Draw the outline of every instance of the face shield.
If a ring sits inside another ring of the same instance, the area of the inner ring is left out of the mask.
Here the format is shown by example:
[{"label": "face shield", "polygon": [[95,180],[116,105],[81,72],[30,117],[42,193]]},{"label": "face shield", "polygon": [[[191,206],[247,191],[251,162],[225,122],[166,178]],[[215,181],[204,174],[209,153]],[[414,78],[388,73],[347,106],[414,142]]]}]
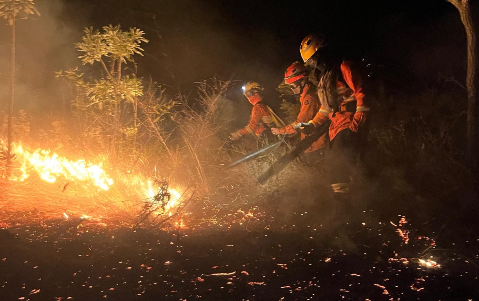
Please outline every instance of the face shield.
[{"label": "face shield", "polygon": [[256,91],[255,89],[246,90],[246,86],[243,86],[242,89],[243,93],[246,97],[250,97],[254,95]]},{"label": "face shield", "polygon": [[294,82],[290,84],[289,85],[290,89],[292,90],[295,95],[297,95],[301,94],[303,86],[303,81],[305,80],[298,80]]}]

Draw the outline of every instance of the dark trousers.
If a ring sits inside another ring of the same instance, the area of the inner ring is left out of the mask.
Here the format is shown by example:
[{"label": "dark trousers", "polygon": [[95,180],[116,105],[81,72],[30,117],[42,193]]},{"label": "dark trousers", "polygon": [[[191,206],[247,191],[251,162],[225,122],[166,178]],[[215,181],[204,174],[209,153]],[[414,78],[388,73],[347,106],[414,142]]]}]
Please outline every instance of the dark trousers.
[{"label": "dark trousers", "polygon": [[360,154],[360,150],[359,135],[349,129],[344,129],[338,133],[330,143],[329,159],[326,161],[329,166],[330,178],[330,184],[343,183],[349,183],[351,175],[353,174],[354,167]]}]

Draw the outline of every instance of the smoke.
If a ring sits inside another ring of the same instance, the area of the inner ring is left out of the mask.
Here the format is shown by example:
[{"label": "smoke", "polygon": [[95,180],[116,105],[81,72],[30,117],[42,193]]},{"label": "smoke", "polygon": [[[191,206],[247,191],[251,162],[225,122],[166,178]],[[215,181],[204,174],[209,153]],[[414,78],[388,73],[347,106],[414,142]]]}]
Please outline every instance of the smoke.
[{"label": "smoke", "polygon": [[[18,21],[16,25],[16,91],[14,111],[25,110],[30,113],[37,112],[42,113],[60,110],[67,107],[72,97],[68,87],[55,78],[55,71],[81,66],[74,44],[80,40],[85,27],[92,26],[97,29],[109,24],[120,24],[124,30],[134,26],[145,32],[145,37],[151,41],[143,45],[145,57],[135,57],[136,65],[130,64],[131,69],[139,76],[147,78],[151,76],[154,80],[171,88],[171,93],[182,93],[194,99],[195,83],[217,75],[224,79],[237,79],[239,92],[243,81],[254,80],[265,86],[269,92],[270,102],[276,102],[275,88],[282,79],[283,67],[291,62],[284,60],[284,48],[279,37],[267,27],[260,29],[245,28],[231,6],[224,7],[211,3],[185,0],[175,1],[150,1],[142,3],[135,1],[83,1],[79,3],[67,0],[35,1],[37,8],[41,15]],[[10,29],[3,20],[0,24],[0,50],[0,110],[6,111],[9,97]],[[250,107],[240,92],[229,95],[247,118]],[[296,48],[293,54],[298,55]]]},{"label": "smoke", "polygon": [[[138,58],[139,73],[144,76],[151,75],[160,82],[178,88],[184,95],[194,90],[194,83],[217,75],[222,78],[238,80],[237,92],[241,91],[242,82],[251,80],[260,82],[272,94],[282,79],[283,68],[282,64],[286,65],[291,62],[281,62],[284,58],[284,44],[279,36],[267,26],[262,27],[256,26],[258,22],[249,22],[250,14],[244,16],[236,11],[235,5],[218,5],[210,1],[197,1],[182,0],[173,2],[165,1],[152,1],[140,7],[130,6],[128,12],[134,25],[144,30],[150,43],[145,46],[145,57]],[[249,110],[249,105],[241,93],[230,93],[231,99]],[[296,47],[293,52],[298,56]],[[278,97],[271,94],[270,98]]]},{"label": "smoke", "polygon": [[[460,26],[459,17],[452,5],[443,3],[440,10],[449,8],[448,17],[433,21],[430,16],[427,26],[418,27],[417,19],[424,19],[421,12],[433,10],[432,0],[422,6],[411,3],[403,9],[352,3],[341,1],[335,4],[321,3],[299,9],[295,3],[273,6],[259,5],[254,1],[231,2],[227,5],[219,1],[166,0],[152,1],[113,0],[93,1],[52,0],[35,2],[41,16],[17,22],[17,90],[15,110],[24,109],[43,112],[57,109],[67,104],[71,96],[53,75],[55,71],[81,65],[73,44],[81,39],[83,28],[91,26],[98,29],[105,25],[122,25],[123,29],[134,27],[142,29],[150,43],[144,45],[145,56],[135,58],[137,65],[129,65],[141,77],[151,77],[156,81],[171,87],[174,91],[189,95],[195,88],[195,83],[217,75],[224,79],[235,79],[239,81],[255,80],[265,86],[272,103],[279,102],[274,88],[280,83],[285,68],[292,62],[300,59],[298,46],[302,38],[311,31],[323,33],[340,42],[348,49],[396,62],[398,66],[409,66],[414,74],[421,78],[433,72],[435,78],[438,70],[447,74],[454,73],[452,63],[441,69],[435,62],[446,57],[452,51],[457,52],[457,48],[441,47],[441,43],[452,45],[450,38]],[[0,110],[5,110],[8,93],[10,28],[0,19]],[[233,93],[231,98],[248,112],[249,106],[240,93]],[[407,10],[418,9],[418,16],[400,19],[408,14]],[[437,23],[442,24],[443,37],[437,29]],[[357,18],[358,8],[362,8],[363,17]],[[454,26],[447,30],[449,24],[455,20]],[[381,16],[374,22],[372,16]],[[431,49],[434,55],[427,59]]]},{"label": "smoke", "polygon": [[[81,31],[74,27],[65,16],[65,8],[64,1],[58,0],[34,2],[41,16],[34,16],[30,15],[29,19],[19,19],[16,23],[16,78],[14,111],[23,110],[30,112],[47,112],[67,103],[68,99],[63,98],[59,83],[55,78],[55,71],[73,66],[76,62],[76,54],[73,47],[73,43],[78,41],[81,36]],[[1,110],[6,110],[10,75],[10,63],[11,27],[2,20],[0,27],[0,32],[5,33],[0,36],[0,86]]]}]

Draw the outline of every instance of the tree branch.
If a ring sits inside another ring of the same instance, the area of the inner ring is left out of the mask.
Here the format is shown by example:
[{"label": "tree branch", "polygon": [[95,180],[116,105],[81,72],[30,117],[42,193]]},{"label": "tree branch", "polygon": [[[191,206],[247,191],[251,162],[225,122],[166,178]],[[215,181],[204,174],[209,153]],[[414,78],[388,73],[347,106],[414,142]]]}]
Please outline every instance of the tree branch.
[{"label": "tree branch", "polygon": [[459,0],[446,0],[453,5],[460,11],[463,9],[463,5],[462,7],[463,3]]},{"label": "tree branch", "polygon": [[105,72],[106,72],[107,76],[111,78],[111,76],[110,72],[109,72],[107,67],[102,59],[100,59],[100,61]]}]

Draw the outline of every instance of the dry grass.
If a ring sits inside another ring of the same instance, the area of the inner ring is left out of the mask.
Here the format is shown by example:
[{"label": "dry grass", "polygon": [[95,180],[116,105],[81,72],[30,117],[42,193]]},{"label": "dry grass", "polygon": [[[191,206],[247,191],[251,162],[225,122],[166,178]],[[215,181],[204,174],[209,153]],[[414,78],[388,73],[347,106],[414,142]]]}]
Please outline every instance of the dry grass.
[{"label": "dry grass", "polygon": [[[243,148],[231,145],[223,138],[229,130],[229,123],[234,117],[231,101],[223,97],[232,83],[215,78],[198,83],[198,97],[196,101],[202,107],[193,109],[186,105],[186,101],[180,106],[175,107],[173,118],[174,125],[173,130],[167,131],[161,126],[165,123],[152,119],[153,115],[147,109],[151,106],[139,104],[143,120],[143,131],[139,135],[135,156],[129,156],[113,158],[102,152],[107,150],[108,138],[103,136],[101,128],[89,127],[73,122],[67,122],[64,116],[50,117],[49,122],[44,117],[42,129],[36,128],[33,135],[29,135],[31,126],[30,120],[23,114],[16,124],[16,129],[23,129],[22,143],[33,148],[51,149],[70,160],[84,159],[90,162],[104,161],[103,167],[116,182],[107,192],[75,182],[60,179],[52,184],[43,181],[35,175],[20,183],[4,181],[0,186],[4,191],[2,195],[2,212],[8,216],[12,215],[13,211],[30,212],[41,212],[44,218],[62,218],[65,214],[69,216],[92,216],[120,220],[127,224],[136,225],[141,224],[160,225],[174,217],[189,215],[189,219],[199,222],[206,220],[222,220],[222,214],[226,215],[263,203],[282,186],[289,181],[275,179],[271,185],[263,187],[257,183],[256,178],[279,154],[271,154],[254,162],[249,162],[233,169],[225,168],[237,157],[246,154]],[[132,175],[142,178],[168,182],[171,188],[177,189],[181,192],[188,191],[182,198],[182,203],[172,212],[164,216],[152,212],[145,214],[145,210],[152,210],[151,201],[135,185]],[[153,101],[153,96],[149,95],[143,102],[148,104]],[[37,140],[34,134],[41,134],[42,140]],[[148,214],[147,220],[142,218]]]},{"label": "dry grass", "polygon": [[[99,129],[76,124],[64,116],[41,118],[42,123],[24,113],[15,119],[16,138],[33,148],[40,147],[54,150],[73,161],[82,158],[92,162],[105,160],[104,168],[115,180],[115,185],[109,192],[100,192],[73,182],[61,180],[53,184],[43,182],[33,176],[23,183],[0,182],[2,212],[11,215],[13,211],[30,212],[42,212],[48,218],[60,217],[65,213],[72,215],[107,216],[131,225],[138,225],[151,199],[137,188],[132,176],[164,182],[181,192],[188,191],[182,198],[181,205],[167,215],[148,214],[149,218],[141,222],[145,226],[160,226],[173,223],[180,218],[187,219],[190,224],[219,223],[231,216],[258,206],[266,207],[276,212],[278,218],[288,219],[291,212],[309,208],[328,199],[325,161],[311,164],[301,158],[290,164],[279,174],[262,186],[255,179],[289,148],[285,145],[264,156],[228,169],[226,166],[249,153],[241,143],[231,143],[225,138],[232,129],[229,122],[235,119],[233,103],[224,97],[233,82],[212,78],[198,84],[197,107],[191,109],[185,96],[175,96],[176,105],[171,112],[171,119],[155,120],[152,112],[148,110],[153,102],[172,103],[165,94],[148,94],[138,103],[142,123],[135,148],[129,155],[113,158],[102,152],[108,140]],[[441,119],[441,111],[418,110],[414,118],[405,120],[409,113],[406,109],[394,111],[376,109],[371,128],[368,152],[365,163],[368,167],[362,197],[380,206],[390,196],[419,198],[451,199],[460,191],[468,191],[472,184],[466,169],[453,157],[458,148],[452,136],[460,114]],[[440,120],[430,126],[425,120]],[[431,102],[424,94],[420,101]],[[253,144],[260,146],[262,142],[252,139]]]}]

